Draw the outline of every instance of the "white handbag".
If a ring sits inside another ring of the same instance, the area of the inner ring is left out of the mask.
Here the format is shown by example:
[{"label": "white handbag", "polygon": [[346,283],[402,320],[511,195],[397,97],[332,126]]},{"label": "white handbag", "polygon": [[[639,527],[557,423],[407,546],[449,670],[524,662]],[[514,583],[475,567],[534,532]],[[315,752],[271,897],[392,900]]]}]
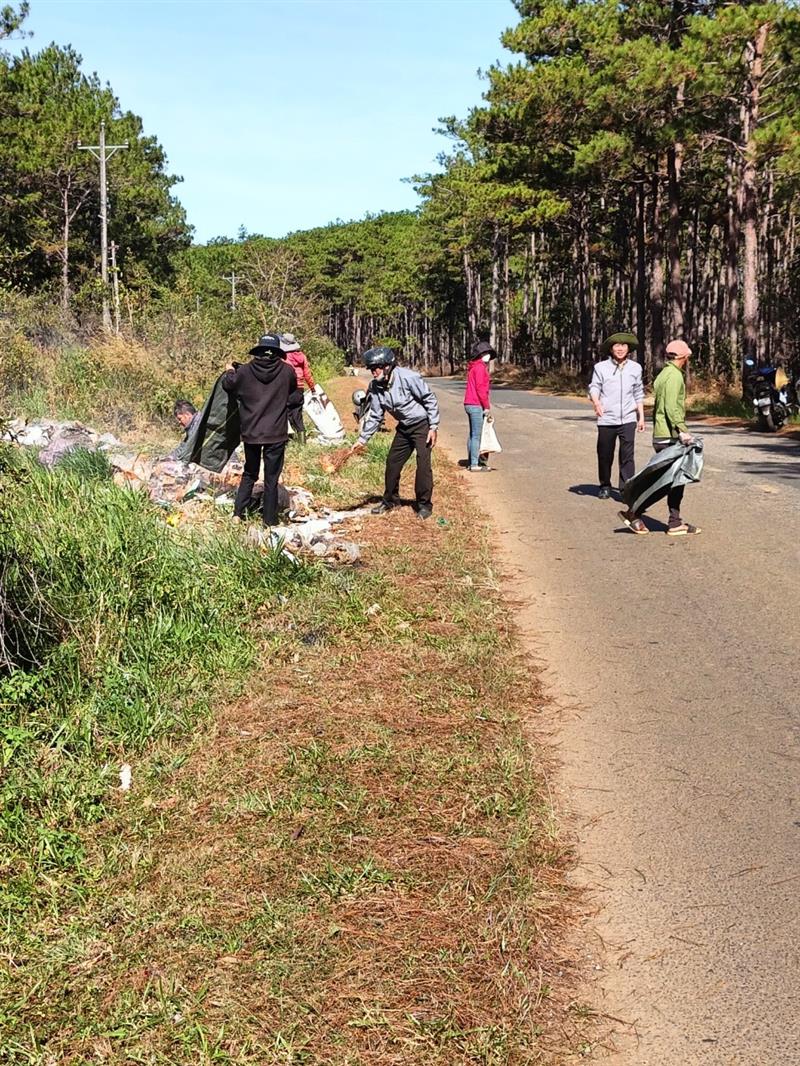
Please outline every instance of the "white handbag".
[{"label": "white handbag", "polygon": [[494,417],[488,414],[483,421],[479,449],[480,454],[499,453],[503,451],[499,441],[494,428]]}]

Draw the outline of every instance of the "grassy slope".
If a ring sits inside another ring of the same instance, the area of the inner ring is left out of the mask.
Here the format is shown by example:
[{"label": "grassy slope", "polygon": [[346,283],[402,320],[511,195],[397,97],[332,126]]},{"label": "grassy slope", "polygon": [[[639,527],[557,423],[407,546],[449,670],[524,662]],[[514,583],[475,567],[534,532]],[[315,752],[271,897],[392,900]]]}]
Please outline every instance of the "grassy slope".
[{"label": "grassy slope", "polygon": [[[260,613],[253,633],[262,643],[260,661],[239,701],[218,710],[190,740],[177,735],[143,752],[134,763],[134,790],[114,798],[107,818],[81,832],[92,872],[78,893],[56,898],[7,943],[8,977],[0,1002],[7,1062],[278,1063],[555,1063],[581,1044],[579,1014],[564,1010],[567,980],[559,946],[566,895],[561,875],[565,858],[546,801],[540,761],[524,743],[520,720],[537,710],[538,685],[516,644],[481,524],[439,459],[436,520],[422,524],[409,510],[362,522],[365,568],[326,572]],[[333,502],[362,502],[378,485],[385,439],[334,482],[320,474],[312,448],[293,455],[289,470]]]}]

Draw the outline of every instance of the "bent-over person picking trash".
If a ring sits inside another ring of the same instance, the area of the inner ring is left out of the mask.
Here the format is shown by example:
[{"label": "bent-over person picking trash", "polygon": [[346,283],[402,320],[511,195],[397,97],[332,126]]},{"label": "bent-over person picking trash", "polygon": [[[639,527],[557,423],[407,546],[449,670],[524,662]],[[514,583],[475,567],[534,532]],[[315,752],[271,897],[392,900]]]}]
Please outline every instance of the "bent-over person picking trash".
[{"label": "bent-over person picking trash", "polygon": [[364,353],[362,361],[373,377],[367,393],[367,411],[358,440],[348,454],[360,452],[380,427],[384,412],[391,414],[397,421],[397,429],[386,460],[384,493],[381,501],[373,510],[373,514],[382,514],[400,504],[399,490],[402,468],[416,451],[415,502],[417,516],[424,520],[431,516],[433,483],[431,452],[436,444],[440,417],[437,399],[421,375],[414,370],[396,366],[395,352],[387,347],[375,347]]}]

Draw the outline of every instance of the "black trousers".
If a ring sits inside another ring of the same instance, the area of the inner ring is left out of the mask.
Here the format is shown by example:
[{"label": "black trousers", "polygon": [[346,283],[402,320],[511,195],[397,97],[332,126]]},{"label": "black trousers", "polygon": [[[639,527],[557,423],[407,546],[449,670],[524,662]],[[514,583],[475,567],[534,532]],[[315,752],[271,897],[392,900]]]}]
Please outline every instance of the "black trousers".
[{"label": "black trousers", "polygon": [[635,474],[634,455],[637,422],[632,422],[620,425],[598,426],[597,452],[598,460],[598,479],[601,486],[611,486],[611,478],[616,442],[619,438],[619,485],[630,479]]},{"label": "black trousers", "polygon": [[[676,525],[680,523],[681,519],[680,512],[685,489],[684,485],[670,487],[664,494],[667,498],[670,524]],[[654,443],[653,447],[657,453],[670,446],[672,442],[666,442],[662,443]]]},{"label": "black trousers", "polygon": [[289,408],[289,421],[292,427],[298,435],[304,434],[305,430],[303,414],[303,405]]},{"label": "black trousers", "polygon": [[402,469],[412,454],[416,451],[415,497],[418,505],[431,506],[433,483],[431,460],[431,450],[427,443],[427,436],[430,430],[430,424],[426,420],[410,426],[398,425],[386,462],[384,502],[396,505],[399,501],[399,488]]},{"label": "black trousers", "polygon": [[248,510],[255,484],[258,479],[263,455],[264,475],[263,520],[265,526],[276,525],[278,518],[278,483],[284,462],[286,442],[275,444],[243,444],[245,456],[244,468],[234,504],[234,516],[244,517]]}]

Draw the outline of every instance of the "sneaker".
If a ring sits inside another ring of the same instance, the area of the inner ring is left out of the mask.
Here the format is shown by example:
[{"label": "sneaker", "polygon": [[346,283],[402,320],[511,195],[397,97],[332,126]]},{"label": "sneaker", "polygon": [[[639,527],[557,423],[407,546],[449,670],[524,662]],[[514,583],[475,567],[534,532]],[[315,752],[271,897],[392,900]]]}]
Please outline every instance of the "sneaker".
[{"label": "sneaker", "polygon": [[702,532],[702,528],[686,523],[682,523],[678,525],[669,526],[667,530],[667,535],[672,536],[697,535]]},{"label": "sneaker", "polygon": [[421,519],[429,519],[432,515],[432,507],[429,505],[423,505],[418,506],[417,512],[417,516]]},{"label": "sneaker", "polygon": [[471,466],[467,468],[471,472],[489,472],[490,468],[487,466],[481,465],[476,466]]},{"label": "sneaker", "polygon": [[382,499],[380,503],[370,510],[373,515],[380,515],[392,510],[394,505]]},{"label": "sneaker", "polygon": [[618,516],[625,525],[634,533],[638,535],[645,535],[650,532],[642,520],[628,511],[619,511]]},{"label": "sneaker", "polygon": [[598,498],[604,500],[611,498],[611,491],[610,486],[601,486],[598,493]]}]

